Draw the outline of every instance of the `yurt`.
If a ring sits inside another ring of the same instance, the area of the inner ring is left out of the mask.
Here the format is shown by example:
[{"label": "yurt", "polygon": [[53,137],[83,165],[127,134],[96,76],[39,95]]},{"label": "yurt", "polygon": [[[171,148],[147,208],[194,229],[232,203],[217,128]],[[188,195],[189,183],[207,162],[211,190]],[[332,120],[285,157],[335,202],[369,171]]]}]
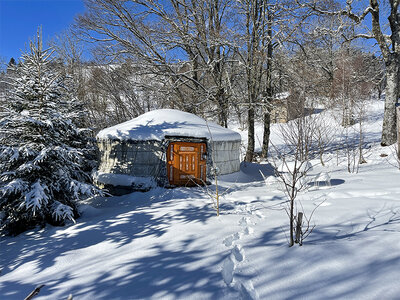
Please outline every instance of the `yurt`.
[{"label": "yurt", "polygon": [[172,109],[162,109],[148,112],[132,120],[101,130],[97,136],[97,141],[100,152],[101,160],[96,180],[99,185],[108,188],[117,186],[126,188],[127,190],[146,189],[153,185],[170,186],[187,186],[205,183],[214,176],[215,172],[220,175],[229,174],[240,170],[240,153],[241,137],[238,133],[211,122],[207,122],[196,115]]}]

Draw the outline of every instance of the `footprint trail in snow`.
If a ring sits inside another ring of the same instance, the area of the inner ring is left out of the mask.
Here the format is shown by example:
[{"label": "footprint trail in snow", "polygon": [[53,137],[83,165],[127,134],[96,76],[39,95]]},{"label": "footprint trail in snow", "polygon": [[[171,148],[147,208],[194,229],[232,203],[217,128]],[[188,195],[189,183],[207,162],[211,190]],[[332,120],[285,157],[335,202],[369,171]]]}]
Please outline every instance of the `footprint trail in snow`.
[{"label": "footprint trail in snow", "polygon": [[[239,264],[245,262],[245,252],[241,244],[239,243],[243,235],[250,235],[254,233],[254,229],[248,225],[255,224],[250,217],[246,216],[241,218],[238,223],[242,230],[228,236],[223,240],[223,244],[230,249],[230,253],[223,263],[222,268],[222,276],[225,283],[238,291],[240,295],[240,299],[251,300],[258,300],[259,298],[257,292],[254,288],[252,281],[250,280],[243,282],[239,280],[234,280],[234,275],[238,265]],[[244,213],[258,218],[258,220],[266,218],[262,213],[253,211],[253,207],[248,205],[239,208],[237,212]]]}]

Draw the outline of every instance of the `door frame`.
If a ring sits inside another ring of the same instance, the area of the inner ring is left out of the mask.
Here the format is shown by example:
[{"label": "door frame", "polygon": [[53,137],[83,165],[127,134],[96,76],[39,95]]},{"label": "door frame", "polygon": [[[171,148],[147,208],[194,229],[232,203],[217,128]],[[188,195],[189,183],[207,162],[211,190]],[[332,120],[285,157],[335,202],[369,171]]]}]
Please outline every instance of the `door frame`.
[{"label": "door frame", "polygon": [[[195,140],[197,141],[178,139],[171,139],[166,149],[166,159],[167,177],[168,183],[172,186],[193,186],[205,184],[207,176],[207,142],[204,140]],[[180,151],[181,148],[186,148],[182,151]],[[187,178],[184,177],[186,174]]]}]

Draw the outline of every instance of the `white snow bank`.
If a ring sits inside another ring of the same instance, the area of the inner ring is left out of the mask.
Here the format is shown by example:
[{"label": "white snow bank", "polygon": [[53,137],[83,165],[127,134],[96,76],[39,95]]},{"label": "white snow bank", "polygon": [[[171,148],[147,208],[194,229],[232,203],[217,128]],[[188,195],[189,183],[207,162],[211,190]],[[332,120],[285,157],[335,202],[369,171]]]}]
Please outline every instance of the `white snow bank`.
[{"label": "white snow bank", "polygon": [[195,115],[177,110],[171,109],[163,109],[151,111],[131,120],[102,130],[98,133],[97,138],[101,139],[136,140],[154,140],[161,141],[167,136],[175,136],[203,138],[211,139],[215,141],[240,141],[242,137],[238,133],[211,122],[207,122],[203,119]]},{"label": "white snow bank", "polygon": [[151,188],[156,187],[156,183],[153,177],[138,177],[122,174],[116,174],[99,172],[94,175],[94,180],[105,185],[120,186],[129,186],[143,188]]}]

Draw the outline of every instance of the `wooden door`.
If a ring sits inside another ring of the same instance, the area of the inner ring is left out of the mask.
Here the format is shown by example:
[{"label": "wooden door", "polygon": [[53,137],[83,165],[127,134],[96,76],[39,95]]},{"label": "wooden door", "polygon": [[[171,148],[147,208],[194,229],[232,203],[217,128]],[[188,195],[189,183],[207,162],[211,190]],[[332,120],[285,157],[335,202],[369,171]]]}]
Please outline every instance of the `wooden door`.
[{"label": "wooden door", "polygon": [[167,173],[169,182],[171,185],[184,186],[192,186],[196,184],[203,184],[206,180],[206,143],[178,142],[171,142],[168,147],[167,154]]}]

